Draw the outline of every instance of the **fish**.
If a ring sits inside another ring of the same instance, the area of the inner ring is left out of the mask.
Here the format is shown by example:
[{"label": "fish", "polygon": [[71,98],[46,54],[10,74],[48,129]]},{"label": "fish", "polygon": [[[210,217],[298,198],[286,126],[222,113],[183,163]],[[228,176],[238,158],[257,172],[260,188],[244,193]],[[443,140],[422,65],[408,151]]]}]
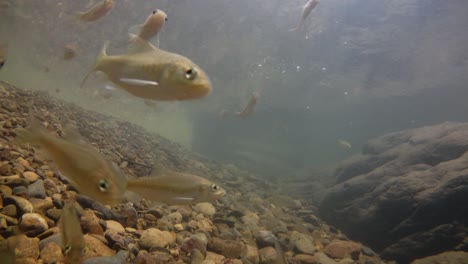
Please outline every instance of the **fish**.
[{"label": "fish", "polygon": [[151,175],[130,179],[127,180],[127,190],[150,201],[165,203],[169,205],[184,205],[193,204],[201,202],[212,202],[224,196],[226,192],[222,187],[202,177],[196,175],[172,171],[164,169],[159,173],[152,173]]},{"label": "fish", "polygon": [[[157,9],[150,14],[142,25],[138,25],[131,28],[138,28],[139,30],[137,35],[136,33],[136,37],[148,41],[152,38],[156,36],[156,46],[159,46],[159,33],[167,20],[168,20],[167,15],[164,11]],[[135,41],[135,36],[131,36],[131,41]]]},{"label": "fish", "polygon": [[345,140],[344,140],[341,139],[337,141],[338,145],[343,148],[346,149],[350,149],[352,148],[352,144],[349,142]]},{"label": "fish", "polygon": [[273,263],[276,264],[288,264],[288,263],[285,257],[284,258],[284,253],[278,241],[279,240],[275,240],[275,243],[276,257]]},{"label": "fish", "polygon": [[97,20],[105,16],[110,13],[110,12],[113,8],[115,4],[114,0],[103,0],[103,1],[95,5],[86,11],[76,13],[77,16],[80,20],[88,22],[92,22]]},{"label": "fish", "polygon": [[72,43],[68,43],[64,45],[64,54],[63,59],[66,60],[70,60],[74,58],[77,54],[78,53],[77,50],[76,44]]},{"label": "fish", "polygon": [[259,93],[257,92],[253,92],[247,104],[244,109],[240,112],[236,112],[236,115],[241,116],[239,117],[244,118],[252,114],[255,108],[257,101],[259,97]]},{"label": "fish", "polygon": [[61,234],[62,246],[63,254],[65,259],[65,263],[79,263],[82,258],[82,254],[85,248],[85,244],[84,235],[80,224],[80,220],[77,213],[76,209],[72,202],[66,201],[64,204],[59,222],[59,227]]},{"label": "fish", "polygon": [[297,31],[301,28],[305,21],[305,20],[309,15],[313,9],[317,6],[320,1],[321,0],[308,0],[302,9],[302,15],[299,23],[297,27],[292,29],[289,29],[289,31],[293,31],[293,32]]},{"label": "fish", "polygon": [[0,44],[0,71],[3,68],[6,63],[6,57],[8,50],[8,44]]},{"label": "fish", "polygon": [[16,130],[17,136],[14,141],[18,144],[30,143],[32,145],[38,145],[45,154],[53,160],[58,169],[70,182],[79,192],[103,204],[114,205],[119,204],[125,191],[125,176],[121,170],[113,163],[107,161],[101,153],[92,146],[85,143],[77,131],[69,125],[65,126],[66,138],[61,138],[55,137],[47,132],[38,121],[34,119],[30,112],[29,122],[31,123],[30,128],[20,128]]},{"label": "fish", "polygon": [[186,100],[201,98],[209,94],[212,89],[211,83],[206,73],[197,65],[189,59],[181,55],[165,51],[154,46],[147,41],[137,37],[137,41],[134,41],[135,47],[132,51],[126,54],[108,56],[106,50],[110,42],[106,41],[100,53],[97,57],[94,66],[91,70],[84,78],[80,86],[83,87],[87,79],[92,72],[97,71],[103,72],[109,80],[132,95],[145,99],[165,101]]},{"label": "fish", "polygon": [[220,117],[218,118],[225,119],[228,117],[229,117],[230,113],[225,109],[222,109],[219,113],[218,115]]}]

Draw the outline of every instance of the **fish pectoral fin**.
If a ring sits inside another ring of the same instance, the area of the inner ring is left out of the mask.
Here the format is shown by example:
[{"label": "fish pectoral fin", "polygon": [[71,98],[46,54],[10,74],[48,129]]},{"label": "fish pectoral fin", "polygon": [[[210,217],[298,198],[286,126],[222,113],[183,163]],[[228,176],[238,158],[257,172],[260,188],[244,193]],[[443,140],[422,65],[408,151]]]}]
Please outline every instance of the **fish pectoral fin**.
[{"label": "fish pectoral fin", "polygon": [[130,40],[128,52],[129,54],[133,54],[147,52],[153,51],[158,49],[158,48],[151,44],[149,41],[145,40],[134,34],[130,34]]},{"label": "fish pectoral fin", "polygon": [[132,26],[128,29],[128,33],[131,35],[136,35],[138,31],[140,31],[143,26],[142,24],[139,24],[137,25]]},{"label": "fish pectoral fin", "polygon": [[136,85],[145,86],[147,85],[156,86],[160,85],[158,83],[154,81],[138,79],[128,78],[120,78],[119,80],[124,83],[131,85]]}]

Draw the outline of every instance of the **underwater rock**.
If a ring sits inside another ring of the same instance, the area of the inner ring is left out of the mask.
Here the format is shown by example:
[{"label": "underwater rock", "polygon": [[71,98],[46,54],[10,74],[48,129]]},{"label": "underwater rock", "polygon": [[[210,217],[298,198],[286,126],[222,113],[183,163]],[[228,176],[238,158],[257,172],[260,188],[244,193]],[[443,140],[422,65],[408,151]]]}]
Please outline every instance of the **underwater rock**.
[{"label": "underwater rock", "polygon": [[446,252],[436,255],[427,257],[413,261],[411,264],[437,264],[441,263],[460,264],[468,264],[468,252],[460,251],[448,251],[450,252]]},{"label": "underwater rock", "polygon": [[[455,224],[464,222],[468,217],[468,209],[458,205],[466,203],[468,194],[468,123],[461,123],[446,122],[441,124],[392,133],[370,140],[361,154],[348,159],[336,171],[337,184],[329,189],[320,206],[320,217],[341,229],[350,237],[367,244],[387,258],[403,263],[432,254],[454,249],[467,233],[466,227]],[[430,238],[437,238],[447,241],[436,246]]]}]

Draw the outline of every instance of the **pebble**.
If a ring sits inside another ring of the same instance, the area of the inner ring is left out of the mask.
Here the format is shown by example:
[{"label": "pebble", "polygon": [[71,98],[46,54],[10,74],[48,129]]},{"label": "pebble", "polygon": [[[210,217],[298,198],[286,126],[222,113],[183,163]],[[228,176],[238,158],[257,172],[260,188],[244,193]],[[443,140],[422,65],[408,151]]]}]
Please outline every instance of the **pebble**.
[{"label": "pebble", "polygon": [[295,249],[300,253],[313,255],[316,250],[313,242],[313,238],[309,236],[303,234],[296,231],[292,231],[290,238],[291,243],[295,246]]},{"label": "pebble", "polygon": [[342,259],[348,256],[355,260],[359,259],[359,257],[361,250],[361,245],[358,243],[350,241],[339,240],[335,240],[330,243],[330,244],[326,246],[324,252],[330,257],[334,259]]},{"label": "pebble", "polygon": [[56,221],[58,221],[60,219],[62,211],[61,209],[58,209],[54,207],[55,208],[52,208],[46,211],[46,216]]},{"label": "pebble", "polygon": [[224,263],[225,257],[222,255],[217,254],[213,252],[208,251],[205,258],[204,264],[213,263],[213,264]]},{"label": "pebble", "polygon": [[34,213],[26,213],[21,217],[21,221],[19,226],[22,231],[29,236],[35,236],[47,230],[48,229],[48,225],[46,220],[40,214]]},{"label": "pebble", "polygon": [[265,247],[270,246],[274,246],[276,239],[274,235],[271,231],[265,230],[261,230],[256,232],[255,232],[254,236],[256,240],[258,247],[262,248]]},{"label": "pebble", "polygon": [[46,197],[46,191],[44,185],[43,180],[40,179],[29,185],[28,188],[27,193],[29,197],[33,197],[43,199]]},{"label": "pebble", "polygon": [[9,187],[13,188],[19,186],[26,186],[30,183],[25,179],[21,178],[19,174],[15,174],[17,175],[5,176],[1,176],[0,179],[0,184],[9,186]]},{"label": "pebble", "polygon": [[39,250],[39,239],[37,238],[30,238],[25,235],[19,235],[17,236],[8,238],[8,240],[12,240],[17,242],[15,251],[17,259],[18,258],[29,258],[34,259],[34,260],[38,258],[40,253]]},{"label": "pebble", "polygon": [[53,242],[52,242],[45,245],[40,252],[40,256],[44,264],[52,264],[60,262],[62,262],[64,257],[62,252],[62,248],[57,244]]},{"label": "pebble", "polygon": [[169,213],[168,217],[172,222],[172,223],[176,224],[181,222],[182,220],[182,214],[178,212],[174,212],[170,214]]},{"label": "pebble", "polygon": [[85,210],[82,215],[80,219],[82,228],[84,233],[88,233],[95,234],[102,236],[104,235],[104,231],[100,224],[99,223],[99,219],[93,212],[89,210]]},{"label": "pebble", "polygon": [[104,256],[111,256],[115,255],[115,251],[111,249],[100,240],[97,238],[88,234],[87,234],[83,236],[86,244],[85,249],[83,253],[83,258],[85,259],[93,257]]},{"label": "pebble", "polygon": [[248,259],[251,263],[256,264],[258,264],[260,260],[258,248],[250,245],[246,245],[246,247],[243,251],[241,255],[243,256],[241,257]]},{"label": "pebble", "polygon": [[27,195],[28,189],[24,186],[18,186],[13,188],[13,195],[19,196],[27,199],[28,197],[28,193]]},{"label": "pebble", "polygon": [[129,256],[129,252],[128,251],[120,250],[116,255],[112,256],[105,256],[89,258],[82,262],[82,264],[123,264],[128,262],[126,261]]},{"label": "pebble", "polygon": [[303,254],[298,254],[293,258],[296,259],[299,263],[304,264],[315,264],[319,263],[316,257],[311,255]]},{"label": "pebble", "polygon": [[107,220],[106,222],[106,226],[108,230],[112,230],[118,233],[123,233],[125,232],[125,228],[119,222],[112,220]]},{"label": "pebble", "polygon": [[15,205],[11,204],[9,205],[8,205],[2,208],[1,213],[9,216],[14,217],[17,215],[17,210]]},{"label": "pebble", "polygon": [[146,230],[142,233],[142,234],[139,242],[142,249],[150,250],[151,248],[156,247],[162,248],[166,246],[175,242],[176,236],[171,233],[167,231],[162,231],[158,229],[154,228],[150,228]]},{"label": "pebble", "polygon": [[34,182],[39,179],[39,175],[34,172],[30,171],[27,171],[23,173],[23,177],[30,182]]},{"label": "pebble", "polygon": [[328,257],[325,253],[319,252],[317,253],[315,253],[314,256],[319,264],[336,264],[338,263],[334,260]]},{"label": "pebble", "polygon": [[5,195],[4,198],[4,204],[15,204],[20,214],[31,213],[33,212],[33,205],[26,199],[18,196],[10,195]]},{"label": "pebble", "polygon": [[133,263],[136,264],[156,264],[156,263],[153,259],[151,255],[145,250],[140,250]]},{"label": "pebble", "polygon": [[260,262],[263,263],[275,263],[273,262],[276,258],[276,252],[275,248],[271,247],[264,247],[259,250]]},{"label": "pebble", "polygon": [[214,206],[211,203],[205,202],[201,203],[197,203],[194,208],[195,211],[202,214],[207,217],[213,217],[216,212],[216,210]]},{"label": "pebble", "polygon": [[220,239],[216,237],[213,237],[208,244],[208,249],[213,251],[214,252],[220,253],[224,256],[228,258],[239,258],[241,255],[244,249],[244,245],[242,242],[234,240],[226,240]]}]

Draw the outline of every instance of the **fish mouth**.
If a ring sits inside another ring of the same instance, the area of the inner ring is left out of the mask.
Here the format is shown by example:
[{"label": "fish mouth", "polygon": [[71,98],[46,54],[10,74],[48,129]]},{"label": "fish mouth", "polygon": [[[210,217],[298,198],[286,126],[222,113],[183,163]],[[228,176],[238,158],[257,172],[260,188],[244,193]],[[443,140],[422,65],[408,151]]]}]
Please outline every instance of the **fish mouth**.
[{"label": "fish mouth", "polygon": [[218,198],[220,198],[226,195],[226,191],[224,190],[219,190],[219,191],[215,193],[215,196]]}]

